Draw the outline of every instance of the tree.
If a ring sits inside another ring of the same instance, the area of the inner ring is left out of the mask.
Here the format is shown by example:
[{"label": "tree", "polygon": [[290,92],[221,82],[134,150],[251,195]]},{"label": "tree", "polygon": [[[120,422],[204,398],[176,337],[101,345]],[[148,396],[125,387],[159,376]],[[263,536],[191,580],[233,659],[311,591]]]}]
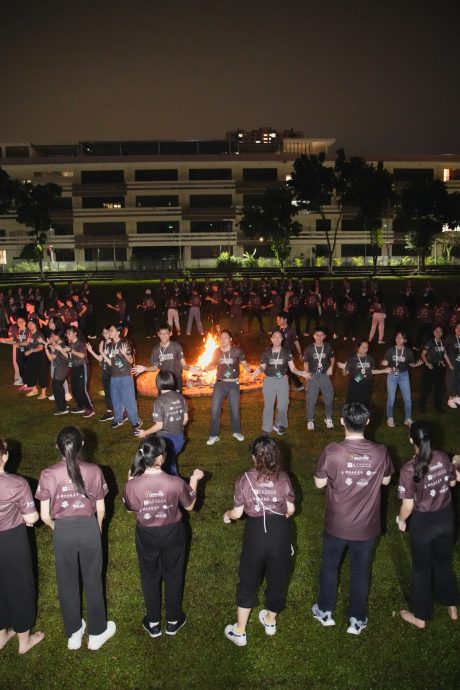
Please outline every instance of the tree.
[{"label": "tree", "polygon": [[[311,213],[316,213],[321,217],[328,247],[328,264],[329,272],[332,272],[333,255],[335,250],[338,230],[350,189],[350,181],[348,177],[351,171],[350,162],[346,160],[344,149],[339,149],[334,167],[325,165],[325,154],[313,155],[303,155],[294,162],[292,177],[289,184],[300,207]],[[333,219],[327,216],[326,209],[332,202],[336,209]]]},{"label": "tree", "polygon": [[41,276],[43,279],[43,255],[44,245],[47,240],[49,231],[51,227],[51,213],[57,200],[62,195],[60,186],[50,183],[43,185],[35,185],[28,182],[20,185],[17,191],[16,202],[16,213],[18,222],[32,229],[28,234],[32,241],[23,248],[21,254],[22,258],[32,258],[39,262]]},{"label": "tree", "polygon": [[7,172],[0,168],[0,214],[5,215],[14,211],[14,201],[17,195],[18,183],[10,178]]},{"label": "tree", "polygon": [[361,227],[369,233],[373,262],[375,272],[377,265],[377,258],[383,245],[382,218],[389,209],[394,196],[393,189],[393,177],[383,166],[383,162],[379,161],[376,166],[367,163],[363,158],[353,157],[348,161],[342,159],[338,161],[338,165],[342,167],[342,173],[348,181],[348,188],[344,200],[348,204],[356,204],[358,210],[356,221]]},{"label": "tree", "polygon": [[446,202],[445,222],[440,233],[436,235],[435,240],[440,243],[445,255],[447,262],[451,262],[453,249],[460,244],[460,194],[456,192],[448,195]]},{"label": "tree", "polygon": [[302,225],[293,219],[299,211],[294,204],[294,195],[290,188],[284,186],[267,188],[259,205],[249,204],[243,206],[242,215],[240,226],[245,236],[249,238],[264,237],[271,243],[271,249],[275,258],[279,262],[282,272],[290,253],[290,239],[294,236],[298,236],[302,229]]},{"label": "tree", "polygon": [[397,206],[394,224],[394,229],[399,232],[405,232],[406,248],[414,250],[418,253],[419,271],[424,271],[426,257],[430,252],[436,235],[441,232],[448,213],[448,193],[444,183],[438,180],[424,180],[411,183],[402,190],[400,200]]}]

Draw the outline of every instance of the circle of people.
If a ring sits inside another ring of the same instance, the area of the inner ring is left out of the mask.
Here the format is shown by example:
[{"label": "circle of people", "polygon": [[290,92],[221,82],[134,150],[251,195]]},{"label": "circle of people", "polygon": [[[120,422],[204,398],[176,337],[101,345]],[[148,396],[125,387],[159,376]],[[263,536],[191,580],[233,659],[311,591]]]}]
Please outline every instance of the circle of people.
[{"label": "circle of people", "polygon": [[[423,421],[413,421],[408,367],[424,365],[420,403],[423,410],[432,386],[436,406],[441,406],[445,372],[453,407],[459,402],[460,326],[455,323],[453,339],[443,340],[443,326],[430,321],[430,334],[416,363],[404,329],[396,329],[395,342],[386,353],[379,370],[368,350],[369,340],[357,341],[356,352],[346,363],[337,363],[350,382],[341,418],[346,438],[325,447],[315,468],[315,485],[326,490],[326,510],[318,597],[311,614],[323,626],[333,626],[340,564],[345,550],[349,549],[351,574],[347,633],[358,635],[368,626],[367,607],[372,559],[380,533],[380,486],[388,484],[395,469],[385,446],[365,439],[373,374],[387,373],[387,424],[394,427],[393,407],[397,388],[401,390],[413,456],[401,469],[398,491],[402,506],[396,519],[400,531],[409,530],[412,559],[412,611],[401,610],[402,619],[421,629],[433,616],[433,599],[446,606],[451,620],[457,620],[458,587],[452,566],[453,524],[451,489],[460,477],[460,457],[449,458],[443,451],[432,449],[430,425]],[[84,325],[77,319],[67,324],[58,302],[40,315],[31,299],[26,300],[27,320],[20,310],[10,320],[7,336],[2,341],[13,345],[14,383],[30,397],[46,398],[46,361],[51,363],[52,388],[58,415],[67,414],[70,391],[66,386],[68,374],[77,407],[70,411],[90,418],[95,413],[87,390],[89,353],[100,362],[107,411],[99,421],[110,421],[115,429],[128,418],[140,442],[123,495],[125,507],[136,516],[136,546],[146,613],[141,625],[152,638],[162,635],[160,581],[165,582],[166,635],[175,635],[187,621],[182,606],[185,554],[185,537],[181,508],[192,511],[202,470],[195,470],[187,483],[178,475],[177,458],[184,445],[188,411],[182,391],[182,370],[201,371],[186,362],[181,346],[171,339],[171,323],[160,324],[149,367],[134,363],[134,348],[127,332],[129,322],[121,291],[112,306],[118,317],[105,331],[96,351],[84,336]],[[240,442],[239,391],[240,365],[255,377],[264,372],[262,434],[252,443],[250,468],[237,479],[232,508],[224,513],[225,524],[246,516],[237,590],[237,621],[225,627],[225,636],[237,646],[247,645],[246,628],[264,572],[266,581],[265,606],[257,616],[267,635],[277,634],[277,616],[285,606],[291,567],[290,517],[294,514],[296,499],[290,477],[282,468],[281,449],[270,433],[284,434],[288,425],[289,379],[298,390],[304,377],[307,388],[307,429],[313,432],[315,408],[321,391],[326,409],[325,428],[332,428],[333,389],[331,379],[335,363],[332,341],[336,330],[314,323],[313,342],[304,349],[304,369],[297,368],[292,357],[300,348],[293,313],[278,311],[271,335],[271,346],[262,353],[259,368],[252,370],[230,332],[215,325],[221,341],[208,368],[216,368],[208,446],[219,441],[220,415],[224,401],[228,397],[233,437]],[[60,461],[42,471],[35,496],[40,502],[40,517],[53,531],[59,601],[69,649],[79,649],[87,627],[89,650],[97,650],[117,632],[115,622],[108,621],[102,592],[102,560],[101,533],[108,490],[100,467],[84,460],[84,437],[77,427],[66,426],[55,439]],[[0,649],[17,633],[20,653],[24,653],[43,640],[43,632],[31,632],[36,616],[34,580],[26,529],[40,519],[27,481],[6,471],[8,449],[5,440],[0,442],[0,577]],[[144,431],[138,415],[133,377],[147,370],[157,371],[158,396],[153,405],[153,425]],[[79,567],[86,597],[88,625],[81,617]],[[377,310],[373,301],[371,332],[379,329],[382,311]],[[75,291],[68,301],[75,302]]]}]

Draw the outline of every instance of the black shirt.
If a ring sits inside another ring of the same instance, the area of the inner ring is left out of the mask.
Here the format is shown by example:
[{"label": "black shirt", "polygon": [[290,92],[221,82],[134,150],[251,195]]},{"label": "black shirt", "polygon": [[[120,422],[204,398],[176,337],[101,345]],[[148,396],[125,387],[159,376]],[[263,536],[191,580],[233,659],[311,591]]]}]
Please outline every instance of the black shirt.
[{"label": "black shirt", "polygon": [[372,377],[372,370],[375,369],[375,361],[373,356],[368,354],[364,355],[359,355],[355,352],[349,359],[346,364],[346,370],[353,378],[361,380],[364,378],[370,380]]},{"label": "black shirt", "polygon": [[293,359],[291,352],[286,348],[281,347],[280,352],[274,352],[272,348],[266,349],[261,355],[261,364],[266,364],[264,372],[266,376],[280,378],[288,373],[288,362],[292,361]]},{"label": "black shirt", "polygon": [[231,346],[230,350],[224,353],[220,347],[215,350],[211,364],[217,366],[216,377],[217,381],[229,379],[238,379],[240,371],[240,363],[245,361],[245,355],[241,349],[234,346]]},{"label": "black shirt", "polygon": [[414,363],[414,356],[412,351],[409,347],[405,346],[401,348],[397,348],[394,346],[386,350],[384,359],[388,361],[388,366],[394,369],[398,369],[399,372],[404,372],[408,371],[409,364]]},{"label": "black shirt", "polygon": [[314,343],[307,346],[304,352],[304,361],[308,363],[310,373],[317,374],[325,374],[331,363],[331,358],[335,355],[332,346],[328,343],[324,343],[320,346],[316,346]]},{"label": "black shirt", "polygon": [[423,349],[426,353],[426,360],[431,364],[435,366],[439,366],[443,363],[445,352],[445,347],[442,339],[438,340],[432,338],[424,345]]}]

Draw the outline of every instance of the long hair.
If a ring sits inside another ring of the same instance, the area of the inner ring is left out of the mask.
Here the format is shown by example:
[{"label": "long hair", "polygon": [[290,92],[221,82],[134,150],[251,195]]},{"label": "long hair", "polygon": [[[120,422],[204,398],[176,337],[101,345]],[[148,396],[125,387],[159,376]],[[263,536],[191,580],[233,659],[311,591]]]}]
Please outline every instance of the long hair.
[{"label": "long hair", "polygon": [[251,452],[254,458],[255,466],[259,480],[263,478],[273,480],[277,479],[281,470],[281,451],[279,446],[276,441],[268,437],[261,436],[254,440],[251,447]]},{"label": "long hair", "polygon": [[419,483],[422,478],[426,475],[432,458],[431,437],[431,431],[429,425],[423,421],[416,421],[411,424],[410,429],[410,437],[418,451],[416,455],[413,479],[415,483]]},{"label": "long hair", "polygon": [[156,462],[157,458],[164,455],[166,451],[166,445],[163,438],[154,434],[148,436],[140,442],[139,447],[132,464],[130,473],[132,477],[136,477],[142,475],[148,467],[152,467],[157,464]]},{"label": "long hair", "polygon": [[56,444],[66,462],[68,474],[77,491],[87,498],[90,497],[83,480],[79,466],[81,450],[83,446],[83,437],[79,429],[73,426],[68,426],[61,429],[58,434],[56,440]]}]

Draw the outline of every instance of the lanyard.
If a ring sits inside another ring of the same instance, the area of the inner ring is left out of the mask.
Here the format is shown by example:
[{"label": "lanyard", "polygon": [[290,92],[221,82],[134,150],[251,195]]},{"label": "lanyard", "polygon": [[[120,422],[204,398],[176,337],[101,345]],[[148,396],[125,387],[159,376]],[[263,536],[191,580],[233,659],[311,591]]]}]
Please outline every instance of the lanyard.
[{"label": "lanyard", "polygon": [[274,514],[284,516],[284,514],[276,511],[267,506],[267,508],[259,497],[250,480],[247,471],[245,475],[256,501],[256,505],[255,509],[259,512],[262,507],[263,514],[264,532],[267,533],[266,522],[266,511],[270,512]]},{"label": "lanyard", "polygon": [[164,349],[163,349],[161,345],[159,347],[160,354],[159,355],[159,360],[161,364],[164,361],[165,357],[165,353],[168,347],[169,347],[169,342]]},{"label": "lanyard", "polygon": [[224,363],[228,368],[232,368],[232,364],[231,349],[229,351],[229,355],[228,359],[226,358],[225,353],[221,348],[221,350],[222,354]]},{"label": "lanyard", "polygon": [[400,355],[398,357],[398,350],[396,346],[395,347],[395,368],[397,369],[399,364],[402,360],[404,356],[404,350],[405,348],[403,347]]},{"label": "lanyard", "polygon": [[314,345],[314,348],[318,363],[317,364],[317,370],[321,371],[323,367],[322,358],[323,360],[324,349],[324,345],[322,346],[320,355],[318,355],[318,351],[316,345]]},{"label": "lanyard", "polygon": [[[277,357],[275,363],[274,362],[275,369],[278,369],[279,363],[280,362],[281,348],[280,349],[278,353],[276,353]],[[273,356],[275,354],[273,350],[272,351]]]},{"label": "lanyard", "polygon": [[358,353],[357,356],[359,363],[362,375],[365,375],[365,365],[367,362],[367,357],[365,357],[364,361],[362,361]]}]

